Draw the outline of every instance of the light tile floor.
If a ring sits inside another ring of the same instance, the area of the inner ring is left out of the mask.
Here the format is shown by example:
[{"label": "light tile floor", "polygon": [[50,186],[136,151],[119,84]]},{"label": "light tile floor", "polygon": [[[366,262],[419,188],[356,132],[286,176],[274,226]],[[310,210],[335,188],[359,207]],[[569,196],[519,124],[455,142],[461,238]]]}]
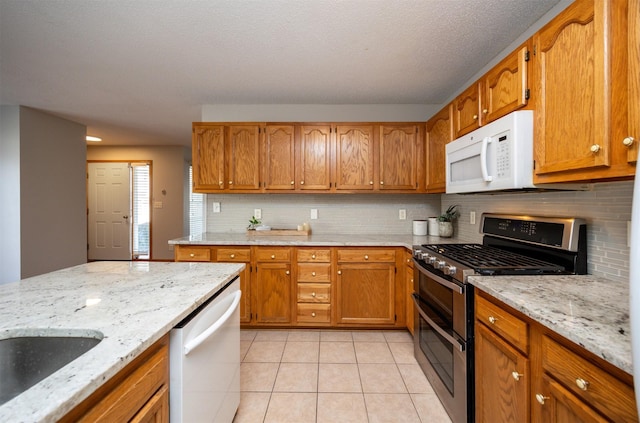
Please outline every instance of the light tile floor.
[{"label": "light tile floor", "polygon": [[449,418],[413,356],[413,340],[408,331],[343,331],[298,329],[294,330],[241,330],[241,403],[233,423],[337,423],[381,422],[451,423]]}]

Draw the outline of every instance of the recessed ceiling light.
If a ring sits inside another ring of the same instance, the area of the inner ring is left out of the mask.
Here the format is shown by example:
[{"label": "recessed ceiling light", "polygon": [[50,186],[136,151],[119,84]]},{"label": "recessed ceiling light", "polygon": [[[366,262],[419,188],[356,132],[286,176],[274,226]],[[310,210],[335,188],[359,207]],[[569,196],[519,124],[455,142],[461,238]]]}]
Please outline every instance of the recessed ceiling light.
[{"label": "recessed ceiling light", "polygon": [[97,142],[103,141],[102,140],[102,139],[98,137],[90,136],[87,135],[86,137],[86,141]]}]

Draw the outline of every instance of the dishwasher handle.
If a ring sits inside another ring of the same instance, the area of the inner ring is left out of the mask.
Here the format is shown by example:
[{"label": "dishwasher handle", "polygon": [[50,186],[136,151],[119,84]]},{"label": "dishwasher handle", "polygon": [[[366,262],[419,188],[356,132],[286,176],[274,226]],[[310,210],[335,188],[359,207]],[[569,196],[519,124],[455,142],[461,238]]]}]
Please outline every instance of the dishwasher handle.
[{"label": "dishwasher handle", "polygon": [[223,326],[235,311],[239,305],[242,292],[239,290],[233,294],[234,298],[229,308],[225,312],[217,321],[204,331],[192,340],[187,343],[184,347],[184,356],[188,355],[189,353],[200,345],[211,336],[222,326]]}]

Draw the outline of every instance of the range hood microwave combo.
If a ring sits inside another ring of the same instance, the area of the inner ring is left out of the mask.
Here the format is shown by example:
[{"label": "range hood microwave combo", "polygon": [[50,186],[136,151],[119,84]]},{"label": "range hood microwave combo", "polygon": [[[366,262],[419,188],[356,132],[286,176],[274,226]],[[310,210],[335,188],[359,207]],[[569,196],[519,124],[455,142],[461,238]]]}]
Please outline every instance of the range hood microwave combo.
[{"label": "range hood microwave combo", "polygon": [[447,144],[446,149],[446,193],[475,193],[482,192],[544,189],[581,190],[589,189],[588,185],[547,184],[533,185],[533,110],[524,110],[511,113]]}]

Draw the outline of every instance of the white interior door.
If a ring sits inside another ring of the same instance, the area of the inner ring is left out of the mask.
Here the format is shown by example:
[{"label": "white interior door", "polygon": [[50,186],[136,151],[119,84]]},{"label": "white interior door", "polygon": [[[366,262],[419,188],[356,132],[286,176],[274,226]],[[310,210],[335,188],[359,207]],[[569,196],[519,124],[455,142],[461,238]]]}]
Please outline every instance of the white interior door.
[{"label": "white interior door", "polygon": [[88,260],[132,260],[131,243],[130,212],[131,208],[130,199],[130,174],[129,163],[100,162],[96,163],[88,163],[88,226],[89,230],[88,239],[89,246],[88,253]]}]

